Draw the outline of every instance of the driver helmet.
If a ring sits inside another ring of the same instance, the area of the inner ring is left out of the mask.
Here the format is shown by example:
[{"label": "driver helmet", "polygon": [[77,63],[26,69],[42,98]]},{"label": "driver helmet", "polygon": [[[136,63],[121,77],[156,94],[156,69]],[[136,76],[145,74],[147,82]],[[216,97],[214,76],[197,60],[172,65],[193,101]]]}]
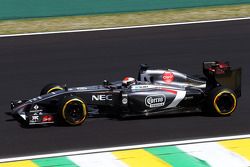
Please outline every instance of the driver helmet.
[{"label": "driver helmet", "polygon": [[122,85],[126,87],[128,87],[128,86],[136,84],[136,82],[135,78],[131,77],[125,77],[122,81]]}]

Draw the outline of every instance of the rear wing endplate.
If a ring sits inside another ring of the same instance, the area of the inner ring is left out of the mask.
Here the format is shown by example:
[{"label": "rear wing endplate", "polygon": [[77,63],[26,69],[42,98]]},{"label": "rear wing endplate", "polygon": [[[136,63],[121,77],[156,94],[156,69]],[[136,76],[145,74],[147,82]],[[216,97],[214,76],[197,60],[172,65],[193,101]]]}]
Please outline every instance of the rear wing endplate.
[{"label": "rear wing endplate", "polygon": [[203,71],[204,75],[208,78],[209,81],[215,84],[219,84],[234,91],[238,98],[239,97],[241,96],[241,81],[242,69],[240,68],[235,69],[231,69],[231,67],[229,64],[229,62],[220,62],[217,61],[213,62],[203,62]]}]

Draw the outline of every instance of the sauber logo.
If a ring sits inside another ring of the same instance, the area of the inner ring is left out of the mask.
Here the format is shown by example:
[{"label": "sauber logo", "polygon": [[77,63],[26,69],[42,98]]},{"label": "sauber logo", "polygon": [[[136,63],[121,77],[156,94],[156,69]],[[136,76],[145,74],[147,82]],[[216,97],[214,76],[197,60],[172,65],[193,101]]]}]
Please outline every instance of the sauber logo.
[{"label": "sauber logo", "polygon": [[174,79],[174,76],[172,72],[164,72],[162,76],[162,80],[167,83],[171,83]]},{"label": "sauber logo", "polygon": [[108,95],[102,94],[104,95],[92,95],[92,101],[104,101],[109,100],[107,101],[112,101],[112,95]]},{"label": "sauber logo", "polygon": [[37,105],[36,104],[33,108],[36,110],[38,110],[39,106]]},{"label": "sauber logo", "polygon": [[147,96],[145,99],[145,105],[151,108],[160,107],[165,105],[166,99],[165,95],[150,95],[152,96]]}]

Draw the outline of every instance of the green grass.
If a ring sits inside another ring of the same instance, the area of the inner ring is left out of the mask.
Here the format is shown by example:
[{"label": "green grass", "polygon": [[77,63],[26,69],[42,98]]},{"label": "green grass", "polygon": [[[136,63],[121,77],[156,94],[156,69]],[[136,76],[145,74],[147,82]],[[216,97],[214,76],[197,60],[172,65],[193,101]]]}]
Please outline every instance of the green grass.
[{"label": "green grass", "polygon": [[14,34],[36,32],[44,32],[55,31],[72,30],[85,29],[102,28],[113,27],[130,26],[156,24],[171,23],[180,22],[195,21],[217,19],[233,18],[242,17],[250,17],[250,4],[244,5],[223,6],[217,7],[209,7],[197,8],[165,10],[142,12],[129,13],[117,14],[105,14],[101,15],[79,16],[58,17],[44,18],[28,19],[18,20],[14,20],[0,21],[0,34]]}]

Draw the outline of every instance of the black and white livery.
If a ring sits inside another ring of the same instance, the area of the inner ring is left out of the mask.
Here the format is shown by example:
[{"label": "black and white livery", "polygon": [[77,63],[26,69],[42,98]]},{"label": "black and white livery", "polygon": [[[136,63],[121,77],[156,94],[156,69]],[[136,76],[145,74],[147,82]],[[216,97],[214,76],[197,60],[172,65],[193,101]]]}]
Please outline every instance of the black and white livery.
[{"label": "black and white livery", "polygon": [[186,111],[190,111],[198,109],[212,115],[227,116],[231,114],[236,110],[237,100],[241,95],[241,68],[232,70],[228,63],[216,62],[203,62],[203,70],[204,76],[192,76],[173,70],[154,69],[150,68],[146,65],[141,65],[137,79],[130,77],[125,77],[122,81],[110,82],[105,79],[101,85],[68,88],[64,86],[56,84],[50,84],[44,87],[41,91],[40,96],[31,99],[11,101],[11,107],[13,115],[17,115],[22,121],[29,125],[48,124],[55,123],[71,125],[80,125],[86,120],[87,116],[105,116],[110,115],[119,117],[140,116],[148,116],[157,114],[175,112],[180,113]]}]

